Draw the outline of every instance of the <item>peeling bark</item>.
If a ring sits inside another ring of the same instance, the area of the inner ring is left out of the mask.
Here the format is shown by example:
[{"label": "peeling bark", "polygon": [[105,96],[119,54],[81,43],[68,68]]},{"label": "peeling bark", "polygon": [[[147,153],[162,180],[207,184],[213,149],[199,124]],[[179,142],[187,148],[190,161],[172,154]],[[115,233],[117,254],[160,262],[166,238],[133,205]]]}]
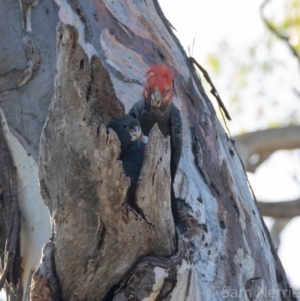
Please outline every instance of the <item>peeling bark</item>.
[{"label": "peeling bark", "polygon": [[21,271],[20,268],[20,216],[18,200],[16,168],[12,160],[10,151],[7,144],[4,134],[2,120],[0,115],[0,172],[1,170],[0,179],[0,188],[1,192],[0,199],[0,213],[4,219],[0,220],[3,227],[1,230],[1,241],[5,244],[1,246],[2,250],[0,260],[0,291],[4,286],[10,301],[17,300],[22,296],[22,288],[20,284]]},{"label": "peeling bark", "polygon": [[43,249],[43,253],[40,265],[35,271],[32,278],[30,292],[30,301],[59,301],[61,297],[61,293],[56,272],[54,258],[54,250],[55,246],[52,242],[48,242]]},{"label": "peeling bark", "polygon": [[[97,56],[93,56],[91,60],[91,80],[89,85],[88,94],[88,103],[92,112],[93,116],[97,121],[99,123],[103,122],[106,125],[112,121],[121,118],[125,113],[125,109],[123,104],[118,99],[115,93],[112,82],[111,82],[109,73],[103,65],[101,61]],[[105,91],[105,93],[102,92]]]},{"label": "peeling bark", "polygon": [[146,257],[140,261],[133,271],[120,285],[120,287],[116,293],[113,300],[117,301],[126,300],[143,300],[149,298],[152,300],[164,300],[173,290],[177,282],[177,273],[180,274],[183,272],[177,272],[177,264],[179,267],[182,263],[184,264],[189,259],[184,257],[186,253],[185,247],[182,241],[180,240],[177,254],[169,258],[161,257]]},{"label": "peeling bark", "polygon": [[[91,116],[98,109],[94,106],[91,110],[87,101],[91,77],[88,59],[77,41],[78,37],[76,30],[69,26],[61,26],[58,31],[58,47],[56,88],[41,141],[40,178],[43,196],[52,216],[55,248],[55,261],[64,299],[85,300],[103,299],[110,288],[124,278],[130,269],[144,256],[148,254],[163,256],[170,256],[175,250],[175,229],[172,219],[170,205],[170,173],[168,169],[170,157],[169,138],[164,138],[156,126],[152,131],[145,152],[145,161],[139,181],[136,204],[138,209],[131,208],[125,201],[126,191],[129,186],[129,179],[125,177],[121,163],[118,159],[120,152],[118,140],[114,132],[109,132]],[[94,81],[94,84],[100,95],[106,95],[108,85]],[[110,81],[106,73],[98,69],[98,77]],[[109,108],[113,98],[100,105]],[[80,231],[73,232],[79,225]],[[149,193],[150,188],[155,193]]]}]

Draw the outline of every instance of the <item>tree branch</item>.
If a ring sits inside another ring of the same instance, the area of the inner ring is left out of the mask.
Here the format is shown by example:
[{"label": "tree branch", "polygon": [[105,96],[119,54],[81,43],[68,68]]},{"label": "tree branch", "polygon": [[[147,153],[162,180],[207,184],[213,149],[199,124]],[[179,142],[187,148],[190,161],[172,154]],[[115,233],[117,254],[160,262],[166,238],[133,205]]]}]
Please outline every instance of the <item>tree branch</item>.
[{"label": "tree branch", "polygon": [[[255,172],[256,168],[261,164],[272,154],[278,150],[290,150],[300,148],[300,126],[288,126],[290,127],[269,129],[265,130],[248,133],[233,137],[235,141],[235,146],[245,166],[246,170],[251,172]],[[251,163],[251,156],[257,154],[258,158],[257,162]]]},{"label": "tree branch", "polygon": [[206,80],[209,84],[211,87],[211,91],[210,91],[212,94],[216,99],[220,108],[224,113],[228,121],[229,120],[230,122],[231,118],[224,104],[221,99],[221,98],[214,85],[207,71],[197,62],[195,58],[191,57],[190,56],[191,63],[196,65],[199,70],[201,71]]},{"label": "tree branch", "polygon": [[269,30],[274,34],[280,39],[284,41],[290,50],[297,60],[299,65],[300,65],[300,56],[297,52],[292,46],[289,41],[289,37],[279,32],[267,19],[264,14],[264,9],[268,2],[269,4],[270,0],[265,0],[262,4],[260,8],[260,11],[261,17],[263,21]]},{"label": "tree branch", "polygon": [[268,202],[260,201],[258,203],[260,208],[262,216],[269,216],[275,218],[292,218],[300,215],[300,198],[292,201]]}]

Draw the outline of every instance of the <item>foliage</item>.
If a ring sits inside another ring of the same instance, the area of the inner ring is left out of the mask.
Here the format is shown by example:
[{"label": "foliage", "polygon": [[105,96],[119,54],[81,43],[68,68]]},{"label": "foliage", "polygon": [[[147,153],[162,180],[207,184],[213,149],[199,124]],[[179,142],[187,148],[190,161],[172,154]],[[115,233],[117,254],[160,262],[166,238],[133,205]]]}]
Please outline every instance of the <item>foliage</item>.
[{"label": "foliage", "polygon": [[[287,0],[282,6],[279,16],[272,11],[269,18],[268,16],[265,20],[270,28],[271,31],[278,33],[278,36],[286,39],[289,45],[299,56],[300,54],[300,2],[297,0]],[[266,0],[265,4],[269,2]]]},{"label": "foliage", "polygon": [[[299,74],[298,56],[300,55],[300,0],[289,0],[284,3],[280,10],[276,1],[277,8],[274,12],[273,2],[265,1],[261,8],[262,20],[266,26],[264,32],[253,45],[249,45],[245,48],[235,48],[227,41],[221,42],[216,51],[207,55],[208,69],[223,100],[233,118],[231,127],[233,134],[254,130],[298,124],[300,123],[300,114],[299,110],[300,94],[298,90]],[[290,49],[293,53],[294,57],[289,54]]]}]

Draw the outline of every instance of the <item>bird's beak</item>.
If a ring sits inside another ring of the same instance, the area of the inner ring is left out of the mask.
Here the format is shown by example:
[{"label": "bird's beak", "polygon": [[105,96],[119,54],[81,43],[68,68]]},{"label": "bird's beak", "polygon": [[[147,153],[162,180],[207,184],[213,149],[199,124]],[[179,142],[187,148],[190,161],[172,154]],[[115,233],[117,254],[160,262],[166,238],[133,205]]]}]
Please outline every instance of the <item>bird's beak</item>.
[{"label": "bird's beak", "polygon": [[139,126],[135,126],[135,128],[130,130],[129,132],[131,136],[131,141],[134,141],[139,140],[142,135],[141,127],[138,125]]},{"label": "bird's beak", "polygon": [[151,106],[157,108],[161,106],[162,99],[162,95],[160,91],[156,89],[151,95]]}]

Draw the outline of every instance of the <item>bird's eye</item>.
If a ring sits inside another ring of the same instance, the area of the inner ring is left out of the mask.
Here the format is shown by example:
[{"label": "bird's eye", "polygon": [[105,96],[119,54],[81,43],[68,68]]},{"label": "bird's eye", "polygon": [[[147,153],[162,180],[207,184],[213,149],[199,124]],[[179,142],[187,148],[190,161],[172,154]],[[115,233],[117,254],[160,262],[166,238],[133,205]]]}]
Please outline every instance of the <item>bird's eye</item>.
[{"label": "bird's eye", "polygon": [[122,128],[126,129],[128,127],[127,124],[123,124],[122,127]]}]

